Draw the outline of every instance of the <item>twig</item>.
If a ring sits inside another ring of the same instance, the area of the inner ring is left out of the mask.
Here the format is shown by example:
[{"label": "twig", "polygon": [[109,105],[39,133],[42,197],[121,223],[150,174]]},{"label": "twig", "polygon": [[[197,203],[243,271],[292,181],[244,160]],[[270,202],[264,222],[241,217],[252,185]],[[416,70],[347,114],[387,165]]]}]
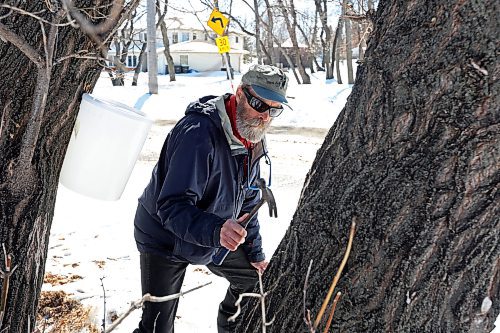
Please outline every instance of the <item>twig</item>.
[{"label": "twig", "polygon": [[123,12],[123,13],[117,22],[117,23],[113,29],[107,36],[103,41],[104,45],[108,43],[110,38],[112,38],[125,21],[130,18],[133,12],[137,7],[140,2],[140,0],[132,0],[124,7]]},{"label": "twig", "polygon": [[106,324],[105,326],[106,320],[106,293],[105,288],[103,283],[103,279],[106,277],[101,277],[100,279],[102,288],[103,290],[103,303],[104,303],[103,307],[103,311],[104,313],[102,322],[103,332],[106,332]]},{"label": "twig", "polygon": [[338,292],[335,297],[333,302],[331,310],[323,333],[328,333],[329,329],[330,329],[334,314],[336,306],[341,296],[341,292]]},{"label": "twig", "polygon": [[316,330],[322,318],[330,299],[336,285],[339,279],[343,269],[348,259],[352,245],[356,225],[355,218],[353,218],[350,231],[349,239],[346,251],[343,259],[340,266],[337,271],[326,297],[325,298],[319,313],[318,314],[314,323],[314,329]]},{"label": "twig", "polygon": [[135,310],[141,308],[145,302],[152,302],[157,303],[164,302],[178,298],[184,295],[201,288],[206,286],[212,283],[211,281],[204,284],[188,290],[188,291],[161,297],[151,296],[150,294],[146,294],[139,300],[131,303],[131,305],[129,309],[112,323],[104,333],[108,333],[112,331],[127,317]]},{"label": "twig", "polygon": [[261,305],[262,323],[262,333],[266,333],[266,327],[271,325],[274,320],[274,318],[269,322],[266,321],[266,314],[265,297],[268,293],[264,293],[264,290],[262,280],[262,274],[260,271],[256,271],[258,272],[259,281],[260,295],[261,293],[260,301]]},{"label": "twig", "polygon": [[73,2],[70,0],[63,0],[63,3],[69,11],[73,17],[78,23],[83,31],[88,34],[93,35],[99,35],[104,34],[111,30],[115,25],[120,16],[123,8],[124,0],[118,0],[114,1],[108,17],[105,21],[97,25],[95,25],[90,22],[73,6]]},{"label": "twig", "polygon": [[309,277],[311,270],[313,262],[311,258],[310,263],[307,272],[304,284],[303,293],[303,306],[304,320],[311,332],[314,332],[312,324],[310,318],[310,314],[309,310],[306,309],[306,300],[308,284]]},{"label": "twig", "polygon": [[2,4],[0,7],[2,7],[19,12],[24,15],[26,15],[32,17],[41,22],[43,22],[54,26],[58,26],[61,27],[70,25],[74,22],[62,23],[54,23],[44,19],[43,18],[32,13],[16,7],[8,5]]},{"label": "twig", "polygon": [[266,320],[266,313],[265,298],[269,293],[264,291],[262,280],[262,273],[259,271],[257,271],[259,279],[259,284],[260,294],[254,293],[244,293],[240,294],[235,304],[237,306],[237,310],[235,314],[227,319],[230,322],[234,322],[235,320],[241,312],[241,302],[244,297],[255,297],[260,299],[261,306],[262,324],[262,333],[266,333],[266,327],[271,325],[274,321],[275,318],[268,322]]},{"label": "twig", "polygon": [[2,327],[4,318],[7,301],[9,287],[9,283],[10,277],[18,267],[17,265],[12,268],[12,255],[7,253],[5,248],[5,244],[2,243],[2,247],[4,255],[4,259],[5,271],[0,269],[0,276],[3,280],[2,287],[2,292],[0,296],[0,327]]},{"label": "twig", "polygon": [[241,293],[238,298],[236,302],[235,303],[235,307],[236,305],[237,309],[236,313],[232,316],[228,318],[229,323],[230,322],[233,322],[241,312],[241,308],[240,304],[243,298],[246,297],[253,297],[260,298],[261,296],[260,294],[254,293]]}]

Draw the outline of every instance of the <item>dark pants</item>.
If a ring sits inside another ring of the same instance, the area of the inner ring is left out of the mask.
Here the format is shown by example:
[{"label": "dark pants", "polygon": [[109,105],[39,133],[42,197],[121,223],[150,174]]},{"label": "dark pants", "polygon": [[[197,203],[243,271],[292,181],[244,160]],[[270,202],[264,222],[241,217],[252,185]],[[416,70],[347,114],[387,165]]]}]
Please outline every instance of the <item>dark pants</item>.
[{"label": "dark pants", "polygon": [[[256,270],[249,262],[243,250],[239,249],[228,255],[221,266],[210,264],[206,267],[215,274],[228,280],[230,284],[224,300],[220,303],[217,324],[219,333],[226,333],[233,332],[237,322],[228,322],[228,318],[234,314],[237,310],[235,303],[240,293],[251,292],[258,281],[258,276]],[[184,279],[187,263],[174,262],[159,256],[147,253],[141,253],[140,257],[141,273],[142,295],[149,293],[154,296],[164,296],[179,293]],[[174,332],[174,322],[178,304],[178,299],[160,303],[146,302],[143,310],[142,319],[139,325],[139,332],[144,333],[156,333],[169,333]],[[244,299],[241,305],[245,303]]]}]

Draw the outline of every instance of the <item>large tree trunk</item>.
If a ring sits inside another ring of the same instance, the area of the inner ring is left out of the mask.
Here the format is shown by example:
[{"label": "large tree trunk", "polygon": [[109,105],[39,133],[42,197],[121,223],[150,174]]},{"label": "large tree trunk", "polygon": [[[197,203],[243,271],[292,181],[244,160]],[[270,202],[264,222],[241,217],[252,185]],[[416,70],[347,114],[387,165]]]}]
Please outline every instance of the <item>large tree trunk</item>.
[{"label": "large tree trunk", "polygon": [[[490,332],[500,309],[500,212],[499,169],[500,113],[499,82],[500,68],[497,61],[496,24],[500,19],[496,0],[469,2],[454,0],[437,0],[432,2],[381,1],[375,19],[375,28],[368,44],[364,65],[360,65],[353,90],[344,109],[328,134],[307,177],[298,207],[290,226],[264,276],[264,289],[269,292],[266,302],[267,318],[276,318],[268,332],[306,332],[303,311],[303,287],[310,259],[314,260],[308,283],[306,306],[315,318],[343,256],[352,218],[358,219],[352,252],[337,288],[343,294],[336,310],[332,327],[335,332]],[[258,302],[253,301],[243,314],[238,332],[260,332],[260,311]]]},{"label": "large tree trunk", "polygon": [[[13,254],[12,265],[18,267],[10,277],[10,286],[0,291],[2,295],[7,295],[6,312],[0,331],[12,333],[25,333],[34,329],[37,304],[43,280],[50,228],[52,220],[60,170],[77,113],[82,94],[91,91],[101,71],[97,60],[69,58],[60,62],[59,58],[85,50],[99,53],[94,43],[79,30],[67,25],[59,28],[55,40],[55,52],[53,60],[49,60],[48,72],[39,69],[46,61],[40,24],[32,17],[13,11],[11,15],[2,19],[3,28],[9,29],[26,41],[24,45],[28,45],[40,55],[41,62],[38,66],[10,42],[0,41],[0,75],[2,82],[0,90],[0,243],[4,243],[7,252]],[[18,2],[23,10],[36,13],[51,22],[55,15],[48,11],[44,1]],[[75,1],[75,7],[84,8],[102,6],[99,13],[110,7],[111,1],[82,1]],[[31,135],[33,139],[28,145],[31,155],[23,154],[23,144]],[[33,105],[46,106],[33,118]],[[40,81],[40,74],[45,75],[46,83]],[[1,253],[1,269],[5,270]],[[49,31],[51,26],[45,25],[45,30]],[[8,11],[2,9],[1,16]],[[41,90],[48,92],[40,95]],[[32,131],[34,126],[40,129]]]}]

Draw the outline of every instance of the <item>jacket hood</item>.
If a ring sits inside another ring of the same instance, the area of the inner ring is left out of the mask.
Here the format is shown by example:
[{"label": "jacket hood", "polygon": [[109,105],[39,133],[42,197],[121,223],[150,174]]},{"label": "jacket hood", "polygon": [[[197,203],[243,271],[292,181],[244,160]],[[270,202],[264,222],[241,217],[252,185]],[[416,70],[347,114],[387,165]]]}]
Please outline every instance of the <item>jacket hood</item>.
[{"label": "jacket hood", "polygon": [[215,96],[211,95],[203,97],[196,101],[189,104],[185,113],[186,115],[190,113],[198,113],[210,118],[217,127],[223,132],[230,147],[232,156],[240,154],[246,154],[247,150],[243,144],[233,133],[229,117],[226,110],[224,101],[232,95],[230,94],[226,94],[221,96]]}]

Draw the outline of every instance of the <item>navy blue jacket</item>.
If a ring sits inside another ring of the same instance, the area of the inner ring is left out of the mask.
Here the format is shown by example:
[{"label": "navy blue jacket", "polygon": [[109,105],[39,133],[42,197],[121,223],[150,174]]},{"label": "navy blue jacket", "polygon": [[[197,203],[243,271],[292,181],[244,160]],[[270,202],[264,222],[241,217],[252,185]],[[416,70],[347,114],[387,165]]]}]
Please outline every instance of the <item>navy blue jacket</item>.
[{"label": "navy blue jacket", "polygon": [[[261,197],[259,191],[248,189],[247,173],[250,165],[250,185],[260,173],[258,160],[267,153],[263,140],[250,151],[233,135],[229,119],[225,110],[224,100],[232,95],[218,96],[206,96],[189,105],[184,116],[167,136],[160,154],[159,160],[154,168],[151,179],[140,198],[134,224],[134,233],[138,251],[153,253],[177,261],[195,264],[208,264],[220,244],[220,231],[223,223],[228,219],[235,219],[251,210]],[[261,246],[261,239],[258,220],[256,216],[248,224],[246,241],[242,246],[251,262],[258,262],[265,259]],[[244,160],[251,160],[249,166]]]}]

